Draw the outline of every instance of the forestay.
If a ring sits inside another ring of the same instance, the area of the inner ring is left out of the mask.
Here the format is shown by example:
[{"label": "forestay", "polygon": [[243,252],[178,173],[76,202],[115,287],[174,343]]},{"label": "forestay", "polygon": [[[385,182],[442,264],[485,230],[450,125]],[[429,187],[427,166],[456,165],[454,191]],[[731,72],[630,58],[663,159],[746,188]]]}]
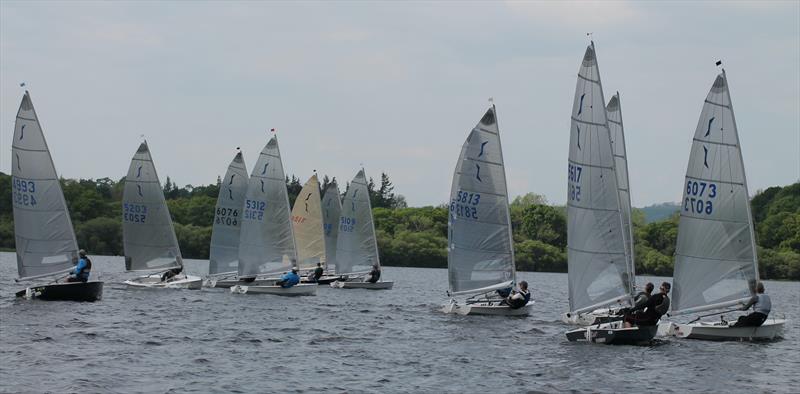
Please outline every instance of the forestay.
[{"label": "forestay", "polygon": [[620,198],[611,139],[596,54],[593,42],[586,50],[578,76],[571,118],[568,175],[567,215],[568,219],[568,271],[570,311],[581,312],[610,304],[629,297],[631,291],[628,276],[628,267],[620,204]]},{"label": "forestay", "polygon": [[514,258],[507,193],[507,184],[495,108],[491,107],[472,130],[463,145],[455,170],[451,189],[448,226],[448,263],[449,285],[451,295],[484,292],[513,285],[515,278]]},{"label": "forestay", "polygon": [[209,275],[237,272],[238,267],[238,257],[239,239],[241,227],[242,210],[248,183],[248,177],[245,163],[241,152],[238,152],[229,165],[225,175],[219,187],[219,193],[216,206],[210,246],[209,265]]},{"label": "forestay", "polygon": [[620,98],[618,91],[611,99],[606,107],[607,114],[615,166],[621,211],[623,228],[622,232],[625,250],[625,256],[627,264],[627,272],[629,280],[629,287],[633,293],[635,285],[635,259],[632,226],[632,212],[628,171],[628,167]]},{"label": "forestay", "polygon": [[340,192],[337,183],[334,181],[327,185],[322,200],[323,223],[325,239],[325,249],[326,259],[325,268],[328,269],[336,265],[336,253],[339,225],[339,221],[342,207],[340,197]]},{"label": "forestay", "polygon": [[318,179],[316,173],[306,183],[296,198],[292,212],[292,221],[294,234],[297,247],[297,265],[300,270],[307,270],[314,269],[317,263],[325,264],[325,239]]},{"label": "forestay", "polygon": [[380,265],[371,207],[367,185],[367,179],[362,168],[351,182],[343,200],[338,227],[336,262],[336,273],[340,274],[358,272],[368,270],[374,264]]},{"label": "forestay", "polygon": [[73,261],[77,259],[77,242],[60,184],[47,144],[27,90],[23,97],[17,114],[12,143],[12,198],[18,274],[21,279],[25,279],[65,272],[73,268]]},{"label": "forestay", "polygon": [[674,289],[672,307],[674,314],[687,313],[730,306],[747,301],[752,295],[750,282],[758,280],[757,261],[747,188],[741,150],[726,77],[724,70],[716,78],[705,101],[694,136],[683,189],[683,203],[679,223],[674,272]]},{"label": "forestay", "polygon": [[166,269],[182,266],[182,258],[171,219],[151,155],[146,141],[141,143],[133,157],[125,181],[122,205],[123,210],[122,224],[126,271]]},{"label": "forestay", "polygon": [[272,137],[262,150],[251,174],[244,203],[240,237],[238,275],[242,277],[251,277],[261,274],[270,274],[289,270],[296,261],[296,251],[291,222],[288,196],[277,137]]}]

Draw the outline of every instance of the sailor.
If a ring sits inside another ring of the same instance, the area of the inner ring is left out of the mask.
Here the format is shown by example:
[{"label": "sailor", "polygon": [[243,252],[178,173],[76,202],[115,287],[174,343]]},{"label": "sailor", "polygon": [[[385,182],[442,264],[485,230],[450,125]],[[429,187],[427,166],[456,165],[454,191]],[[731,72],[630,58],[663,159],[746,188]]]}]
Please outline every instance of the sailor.
[{"label": "sailor", "polygon": [[161,280],[162,282],[166,282],[171,280],[175,277],[182,272],[182,266],[174,268],[168,270],[162,274]]},{"label": "sailor", "polygon": [[525,281],[521,281],[519,284],[519,290],[513,291],[512,290],[512,294],[503,302],[506,304],[512,309],[518,309],[525,306],[530,300],[530,292],[528,289],[528,283]]},{"label": "sailor", "polygon": [[283,275],[283,276],[275,283],[283,288],[290,288],[299,283],[300,282],[300,278],[298,274],[298,267],[292,267],[291,271]]},{"label": "sailor", "polygon": [[92,262],[87,256],[85,250],[81,249],[79,251],[79,258],[75,267],[70,273],[66,280],[68,282],[87,282],[89,278],[92,267]]},{"label": "sailor", "polygon": [[762,281],[759,281],[756,286],[756,290],[757,294],[753,296],[751,300],[740,309],[746,310],[752,306],[753,308],[753,312],[745,316],[740,316],[733,327],[759,327],[765,322],[771,310],[771,301],[769,296],[764,293],[765,289]]},{"label": "sailor", "polygon": [[[637,307],[645,304],[651,296],[654,286],[652,282],[648,282],[645,286],[644,291],[637,293],[634,299],[634,303],[633,307]],[[616,312],[616,316],[631,314],[631,308],[623,308]]]},{"label": "sailor", "polygon": [[376,262],[374,265],[373,263],[372,269],[367,276],[365,281],[371,283],[375,283],[379,280],[381,275],[381,271],[379,266]]},{"label": "sailor", "polygon": [[324,273],[324,269],[321,267],[321,263],[317,262],[317,266],[313,272],[309,275],[309,279],[310,281],[315,283],[322,277]]},{"label": "sailor", "polygon": [[663,282],[660,287],[660,292],[652,296],[642,305],[635,306],[628,311],[635,314],[628,314],[625,318],[624,327],[632,327],[633,325],[644,326],[653,326],[657,324],[661,316],[667,313],[669,309],[670,301],[667,295],[671,289],[671,285],[667,282]]}]

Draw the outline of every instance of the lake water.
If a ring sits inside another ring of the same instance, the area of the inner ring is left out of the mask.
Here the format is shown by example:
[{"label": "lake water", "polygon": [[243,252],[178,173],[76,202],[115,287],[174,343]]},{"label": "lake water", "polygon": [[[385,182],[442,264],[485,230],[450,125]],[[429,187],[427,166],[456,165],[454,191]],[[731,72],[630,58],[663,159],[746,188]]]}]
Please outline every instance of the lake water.
[{"label": "lake water", "polygon": [[[103,300],[95,303],[49,302],[14,299],[14,292],[25,287],[12,281],[16,277],[15,254],[0,252],[0,392],[320,392],[438,393],[443,392],[652,392],[800,392],[800,282],[765,282],[773,303],[773,315],[788,317],[783,340],[769,343],[725,343],[669,339],[648,347],[594,345],[567,342],[563,333],[570,327],[560,323],[560,314],[567,309],[567,277],[563,274],[522,272],[519,277],[530,282],[536,302],[532,316],[521,318],[446,315],[439,311],[446,301],[446,270],[384,267],[384,278],[396,281],[392,291],[345,290],[320,287],[317,296],[296,298],[231,294],[226,289],[190,290],[127,290],[119,282],[134,275],[125,273],[121,257],[94,257],[93,278],[106,281]],[[187,268],[202,270],[203,261],[189,261]],[[642,277],[639,281],[659,281],[663,278]]]}]

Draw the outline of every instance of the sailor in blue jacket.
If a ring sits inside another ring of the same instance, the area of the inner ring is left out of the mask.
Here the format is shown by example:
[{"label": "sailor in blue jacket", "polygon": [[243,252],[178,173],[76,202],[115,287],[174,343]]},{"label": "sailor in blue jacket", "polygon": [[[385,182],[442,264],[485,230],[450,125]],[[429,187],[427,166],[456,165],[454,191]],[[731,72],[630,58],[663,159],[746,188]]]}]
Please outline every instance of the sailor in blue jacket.
[{"label": "sailor in blue jacket", "polygon": [[297,267],[293,267],[291,271],[283,275],[280,280],[275,283],[284,288],[288,288],[292,287],[300,282],[300,278],[297,272],[298,271]]},{"label": "sailor in blue jacket", "polygon": [[86,251],[82,249],[79,252],[79,259],[77,264],[70,274],[67,278],[67,282],[87,282],[89,278],[90,272],[92,268],[92,264],[90,259],[86,255]]}]

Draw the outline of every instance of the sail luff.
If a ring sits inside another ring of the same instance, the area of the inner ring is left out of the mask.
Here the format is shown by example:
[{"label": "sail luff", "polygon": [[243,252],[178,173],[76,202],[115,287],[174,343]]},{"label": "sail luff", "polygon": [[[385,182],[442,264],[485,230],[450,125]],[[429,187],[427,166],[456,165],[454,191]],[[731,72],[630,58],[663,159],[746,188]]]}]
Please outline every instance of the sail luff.
[{"label": "sail luff", "polygon": [[[496,107],[493,103],[492,108],[495,115],[495,122],[497,126],[497,130],[498,142],[500,161],[503,165],[502,178],[503,176],[503,191],[507,200],[508,196],[507,175],[505,170],[502,143],[502,139],[498,137],[500,133],[499,122],[499,118],[497,115]],[[511,259],[511,277],[512,283],[516,283],[516,269],[512,227],[508,224],[507,229]],[[506,206],[506,219],[507,223],[511,224],[510,211]]]},{"label": "sail luff", "polygon": [[[741,143],[739,138],[738,127],[735,118],[735,112],[733,108],[729,85],[727,81],[727,77],[724,67],[722,71],[723,78],[725,79],[726,90],[726,94],[730,108],[734,131],[738,145],[739,160],[742,164],[742,177],[744,190],[747,202],[745,205],[748,224],[748,229],[750,233],[751,244],[754,248],[753,258],[754,274],[756,282],[760,280],[760,275],[758,267],[758,254],[756,249],[756,245],[754,226],[749,198],[749,191],[741,146]],[[751,295],[753,293],[751,288]]]},{"label": "sail luff", "polygon": [[[69,271],[73,266],[73,262],[77,257],[78,246],[71,220],[55,166],[40,123],[28,91],[26,91],[21,102],[16,118],[12,142],[12,204],[14,217],[18,276],[23,280],[55,275]],[[20,158],[20,153],[25,159],[23,164]],[[30,117],[23,116],[30,110]],[[26,131],[25,126],[34,126]],[[29,249],[31,242],[33,247]]]}]

